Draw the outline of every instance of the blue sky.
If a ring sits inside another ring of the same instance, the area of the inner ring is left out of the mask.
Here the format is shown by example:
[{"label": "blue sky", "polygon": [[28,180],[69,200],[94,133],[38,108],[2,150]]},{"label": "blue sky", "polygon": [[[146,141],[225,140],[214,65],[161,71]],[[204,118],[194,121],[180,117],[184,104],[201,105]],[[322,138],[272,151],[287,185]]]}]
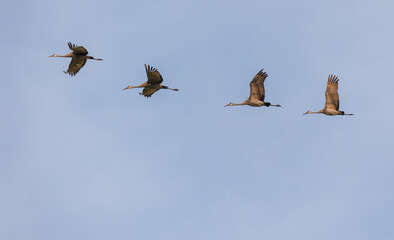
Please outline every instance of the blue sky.
[{"label": "blue sky", "polygon": [[[372,1],[179,1],[126,1],[107,2],[87,1],[3,1],[0,10],[2,42],[0,106],[3,113],[0,123],[0,239],[144,239],[314,239],[394,239],[394,210],[393,171],[394,109],[390,99],[394,85],[392,78],[394,59],[393,1]],[[269,75],[266,81],[266,100],[276,104],[281,104],[283,108],[222,107],[229,102],[242,102],[249,95],[249,82],[262,67]],[[332,73],[339,77],[340,109],[354,116],[301,115],[308,110],[319,111],[324,105],[327,76]],[[48,58],[52,53],[65,54],[69,52],[67,41],[84,46],[93,57],[104,58],[103,62],[89,61],[75,77],[64,75],[70,59]],[[155,66],[163,76],[165,85],[181,90],[177,92],[161,90],[148,99],[138,95],[139,89],[121,91],[128,85],[138,85],[146,80],[144,63]]]}]

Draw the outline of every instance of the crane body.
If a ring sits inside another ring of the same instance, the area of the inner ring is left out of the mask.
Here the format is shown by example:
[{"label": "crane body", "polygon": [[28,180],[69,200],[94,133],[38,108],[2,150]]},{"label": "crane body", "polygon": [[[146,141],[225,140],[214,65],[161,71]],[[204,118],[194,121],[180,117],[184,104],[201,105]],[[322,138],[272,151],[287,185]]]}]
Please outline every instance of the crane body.
[{"label": "crane body", "polygon": [[177,89],[169,88],[168,86],[162,85],[163,79],[161,75],[158,71],[157,69],[145,64],[145,68],[147,75],[148,81],[141,84],[142,85],[134,86],[128,86],[122,90],[124,90],[136,88],[143,88],[143,92],[139,94],[148,98],[152,96],[155,92],[161,89],[166,89],[176,91],[180,91]]},{"label": "crane body", "polygon": [[88,52],[83,46],[78,46],[69,42],[68,43],[69,48],[73,51],[65,55],[60,55],[54,54],[48,57],[67,57],[72,58],[71,63],[70,61],[69,67],[67,71],[62,71],[66,74],[68,74],[71,76],[75,76],[79,71],[85,64],[88,58],[89,59],[101,61],[104,59],[95,58],[91,56],[87,56]]},{"label": "crane body", "polygon": [[251,82],[250,83],[250,94],[248,98],[244,102],[240,103],[233,103],[231,102],[224,107],[229,106],[248,105],[254,107],[259,107],[264,106],[268,107],[271,106],[278,107],[282,107],[278,104],[274,105],[269,102],[265,102],[265,91],[264,82],[265,80],[268,76],[266,72],[263,72],[264,69],[261,69],[255,76]]},{"label": "crane body", "polygon": [[339,101],[338,86],[339,78],[331,73],[328,78],[326,91],[325,94],[326,100],[324,108],[321,110],[316,112],[310,111],[308,111],[302,115],[316,113],[314,114],[322,113],[329,116],[344,115],[354,115],[352,114],[347,114],[343,111],[339,111]]}]

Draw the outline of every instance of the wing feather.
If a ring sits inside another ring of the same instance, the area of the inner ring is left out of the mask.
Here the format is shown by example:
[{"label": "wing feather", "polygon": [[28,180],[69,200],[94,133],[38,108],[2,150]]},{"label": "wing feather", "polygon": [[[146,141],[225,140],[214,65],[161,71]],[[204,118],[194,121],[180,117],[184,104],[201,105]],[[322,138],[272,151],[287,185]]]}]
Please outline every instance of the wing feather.
[{"label": "wing feather", "polygon": [[70,62],[68,70],[64,73],[71,75],[71,76],[75,76],[79,71],[85,64],[87,60],[86,56],[82,55],[73,55],[71,62]]},{"label": "wing feather", "polygon": [[160,85],[157,84],[153,85],[148,85],[144,88],[142,93],[140,93],[146,97],[152,97],[150,96],[154,94],[154,93],[160,89]]},{"label": "wing feather", "polygon": [[250,94],[249,99],[252,100],[257,100],[264,101],[265,95],[264,81],[268,76],[266,72],[263,72],[264,69],[261,69],[255,76],[251,82],[250,83]]},{"label": "wing feather", "polygon": [[325,94],[326,98],[325,107],[327,109],[334,109],[338,111],[339,111],[339,102],[338,85],[338,81],[339,81],[338,77],[332,74],[328,76],[327,87]]},{"label": "wing feather", "polygon": [[73,44],[70,42],[68,42],[69,49],[70,48],[73,52],[73,53],[81,55],[87,55],[88,53],[88,52],[83,46],[79,46],[75,44]]},{"label": "wing feather", "polygon": [[159,84],[163,82],[163,79],[161,75],[158,71],[158,70],[150,66],[145,64],[145,67],[148,79],[148,83],[153,84]]}]

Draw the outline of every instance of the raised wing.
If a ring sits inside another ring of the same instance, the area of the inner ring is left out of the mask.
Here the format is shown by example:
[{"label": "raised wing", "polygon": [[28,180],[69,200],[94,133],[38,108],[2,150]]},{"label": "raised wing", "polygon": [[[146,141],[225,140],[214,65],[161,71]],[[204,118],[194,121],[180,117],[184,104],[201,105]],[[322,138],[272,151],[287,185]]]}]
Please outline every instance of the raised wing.
[{"label": "raised wing", "polygon": [[325,107],[327,109],[334,109],[338,111],[339,111],[339,99],[338,88],[338,84],[339,78],[332,74],[328,76],[327,88],[325,94],[326,98]]},{"label": "raised wing", "polygon": [[73,44],[70,42],[68,42],[69,49],[70,48],[73,52],[74,53],[80,55],[87,55],[88,53],[88,51],[82,46],[78,46],[74,44]]},{"label": "raised wing", "polygon": [[[145,67],[148,79],[148,83],[153,84],[159,84],[163,82],[163,79],[161,75],[158,71],[158,70],[150,66],[145,64]],[[155,91],[157,91],[156,89]]]},{"label": "raised wing", "polygon": [[265,71],[264,73],[262,68],[255,76],[253,79],[250,83],[250,94],[249,99],[252,100],[257,100],[264,101],[265,95],[264,81],[268,76],[266,72]]},{"label": "raised wing", "polygon": [[83,55],[74,55],[69,65],[67,72],[63,72],[72,76],[75,76],[79,71],[85,64],[87,60],[87,57]]},{"label": "raised wing", "polygon": [[144,88],[142,93],[140,93],[146,97],[151,97],[152,93],[153,94],[160,89],[160,85],[159,84],[155,85],[157,84],[153,85],[148,85]]}]

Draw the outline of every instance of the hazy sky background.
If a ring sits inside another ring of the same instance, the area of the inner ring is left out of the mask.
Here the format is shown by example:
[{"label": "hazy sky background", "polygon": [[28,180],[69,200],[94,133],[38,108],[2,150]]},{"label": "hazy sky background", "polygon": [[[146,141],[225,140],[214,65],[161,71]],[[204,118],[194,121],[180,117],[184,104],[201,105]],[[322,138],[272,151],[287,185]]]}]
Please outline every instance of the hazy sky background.
[{"label": "hazy sky background", "polygon": [[[394,104],[392,100],[394,60],[394,1],[344,1],[283,0],[275,1],[106,1],[16,1],[4,0],[0,9],[1,44],[0,143],[0,238],[9,240],[132,239],[140,240],[297,239],[304,240],[331,239],[394,239],[394,144]],[[269,75],[266,81],[266,100],[276,104],[281,104],[283,108],[222,107],[229,102],[242,102],[249,94],[249,82],[262,67]],[[340,77],[339,90],[342,110],[355,116],[301,115],[308,110],[318,111],[324,106],[327,77],[332,73]],[[70,59],[48,58],[50,54],[68,54],[68,41],[86,47],[92,57],[104,58],[103,62],[89,61],[75,77],[65,75]],[[177,92],[161,90],[148,99],[139,95],[140,89],[121,91],[128,85],[136,85],[146,81],[144,63],[154,66],[162,73],[165,85],[181,90]]]}]

